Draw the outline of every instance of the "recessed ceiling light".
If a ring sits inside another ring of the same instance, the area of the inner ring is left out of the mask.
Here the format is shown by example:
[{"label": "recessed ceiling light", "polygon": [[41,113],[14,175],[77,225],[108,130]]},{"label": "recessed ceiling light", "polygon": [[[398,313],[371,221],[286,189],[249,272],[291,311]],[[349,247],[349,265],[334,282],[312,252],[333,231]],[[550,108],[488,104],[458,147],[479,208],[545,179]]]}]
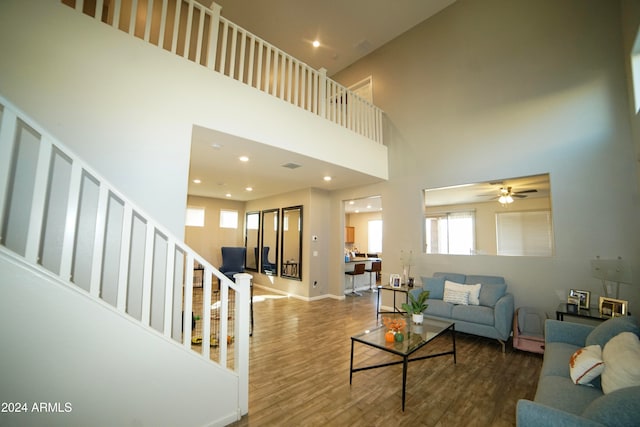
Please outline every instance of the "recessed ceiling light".
[{"label": "recessed ceiling light", "polygon": [[247,162],[249,161],[249,157],[245,156],[241,156],[240,155],[239,160],[243,162]]},{"label": "recessed ceiling light", "polygon": [[325,176],[323,179],[328,182],[332,180],[332,177],[330,176]]},{"label": "recessed ceiling light", "polygon": [[194,179],[192,182],[196,184],[200,184],[201,182],[201,180],[199,179]]},{"label": "recessed ceiling light", "polygon": [[245,190],[249,192],[253,191],[253,188],[251,187],[246,187]]},{"label": "recessed ceiling light", "polygon": [[354,205],[356,203],[352,200],[350,201],[349,202],[350,205]]},{"label": "recessed ceiling light", "polygon": [[365,208],[370,209],[373,207],[371,205],[366,205],[368,206]]},{"label": "recessed ceiling light", "polygon": [[215,149],[219,149],[222,148],[222,145],[221,145],[217,143],[213,143],[212,145],[211,143],[211,147]]},{"label": "recessed ceiling light", "polygon": [[312,43],[313,47],[315,47],[316,48],[320,46],[320,42],[318,40],[314,40]]},{"label": "recessed ceiling light", "polygon": [[231,197],[232,196],[229,192],[228,194],[227,192],[226,197]]}]

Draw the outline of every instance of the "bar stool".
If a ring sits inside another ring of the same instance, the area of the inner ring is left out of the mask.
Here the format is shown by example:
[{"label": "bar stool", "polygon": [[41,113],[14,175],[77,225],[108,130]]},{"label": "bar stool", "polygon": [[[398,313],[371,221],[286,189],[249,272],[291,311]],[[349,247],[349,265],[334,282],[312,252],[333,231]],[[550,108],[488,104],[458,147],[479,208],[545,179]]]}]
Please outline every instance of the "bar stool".
[{"label": "bar stool", "polygon": [[346,271],[345,274],[351,276],[352,284],[352,291],[349,295],[358,296],[363,295],[355,291],[355,276],[358,275],[363,275],[365,271],[365,264],[363,263],[358,263],[354,265],[354,270],[352,271]]},{"label": "bar stool", "polygon": [[370,286],[369,291],[376,292],[378,291],[372,287],[372,281],[371,277],[372,273],[375,273],[376,281],[377,283],[377,279],[378,275],[381,271],[381,266],[382,262],[380,261],[376,261],[372,262],[371,267],[370,269],[366,269],[365,272],[368,272],[370,277]]}]

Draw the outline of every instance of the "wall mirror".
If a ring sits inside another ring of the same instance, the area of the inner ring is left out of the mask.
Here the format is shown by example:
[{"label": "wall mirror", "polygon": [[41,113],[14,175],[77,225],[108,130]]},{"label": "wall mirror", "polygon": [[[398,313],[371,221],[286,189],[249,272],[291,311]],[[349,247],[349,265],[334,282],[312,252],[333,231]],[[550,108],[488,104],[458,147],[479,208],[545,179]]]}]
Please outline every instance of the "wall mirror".
[{"label": "wall mirror", "polygon": [[245,269],[252,271],[258,271],[259,249],[260,212],[247,212],[245,216],[245,246],[246,250]]},{"label": "wall mirror", "polygon": [[303,207],[301,206],[282,208],[282,223],[281,232],[282,236],[281,267],[281,276],[292,279],[301,280],[302,241],[302,219]]},{"label": "wall mirror", "polygon": [[261,248],[261,252],[260,257],[261,267],[260,271],[265,274],[272,275],[277,275],[278,255],[278,240],[279,218],[280,209],[272,209],[268,210],[262,211],[262,225]]},{"label": "wall mirror", "polygon": [[424,250],[428,254],[527,256],[552,256],[554,252],[554,245],[549,173],[539,175],[505,179],[424,190],[425,223]]}]

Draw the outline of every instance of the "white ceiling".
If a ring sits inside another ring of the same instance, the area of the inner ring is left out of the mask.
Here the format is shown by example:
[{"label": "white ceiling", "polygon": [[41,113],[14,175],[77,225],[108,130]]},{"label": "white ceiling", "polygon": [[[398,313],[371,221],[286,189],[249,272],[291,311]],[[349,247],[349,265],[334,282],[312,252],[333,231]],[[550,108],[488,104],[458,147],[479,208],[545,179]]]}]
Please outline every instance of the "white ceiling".
[{"label": "white ceiling", "polygon": [[[455,0],[339,0],[310,1],[306,0],[216,0],[222,7],[222,16],[315,68],[327,68],[329,76],[346,67],[454,2]],[[297,154],[218,132],[194,126],[188,194],[243,201],[252,200],[310,187],[333,190],[373,183],[379,179]],[[292,170],[280,166],[289,162],[300,164],[300,168]],[[238,158],[241,154],[250,157],[250,162],[241,165]],[[310,44],[316,38],[322,45],[315,50]],[[328,183],[321,178],[328,174],[334,178]],[[251,193],[244,190],[249,185],[254,189]],[[200,184],[192,183],[195,178],[202,180]],[[219,149],[212,148],[212,144],[221,145]],[[211,0],[198,0],[205,5]]]},{"label": "white ceiling", "polygon": [[[455,0],[264,0],[213,0],[222,7],[221,14],[226,18],[296,58],[303,61],[315,69],[326,68],[330,76],[339,71],[455,2]],[[313,48],[311,44],[315,39],[321,42],[320,48]]]},{"label": "white ceiling", "polygon": [[[380,179],[312,158],[235,136],[194,125],[192,136],[190,179],[188,193],[191,195],[245,201],[262,198],[306,188],[315,188],[334,190],[380,182]],[[300,165],[294,169],[282,167],[287,164]],[[250,160],[244,163],[238,159],[242,156],[247,156]],[[327,175],[333,178],[328,183],[322,179]],[[194,179],[202,180],[200,184],[193,183]],[[247,191],[246,187],[251,187],[253,191]]]}]

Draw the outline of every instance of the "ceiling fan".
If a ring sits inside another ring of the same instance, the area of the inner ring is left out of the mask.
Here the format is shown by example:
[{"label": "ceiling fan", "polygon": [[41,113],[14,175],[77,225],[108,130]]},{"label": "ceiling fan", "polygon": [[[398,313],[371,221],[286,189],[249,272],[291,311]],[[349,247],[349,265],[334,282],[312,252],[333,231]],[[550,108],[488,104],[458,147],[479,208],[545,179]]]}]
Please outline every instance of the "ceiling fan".
[{"label": "ceiling fan", "polygon": [[500,203],[504,205],[509,204],[514,202],[514,198],[523,198],[527,197],[527,193],[534,193],[538,191],[536,189],[532,189],[521,191],[516,191],[518,192],[513,191],[511,186],[506,187],[501,187],[499,195],[493,198],[492,201],[497,199]]}]

